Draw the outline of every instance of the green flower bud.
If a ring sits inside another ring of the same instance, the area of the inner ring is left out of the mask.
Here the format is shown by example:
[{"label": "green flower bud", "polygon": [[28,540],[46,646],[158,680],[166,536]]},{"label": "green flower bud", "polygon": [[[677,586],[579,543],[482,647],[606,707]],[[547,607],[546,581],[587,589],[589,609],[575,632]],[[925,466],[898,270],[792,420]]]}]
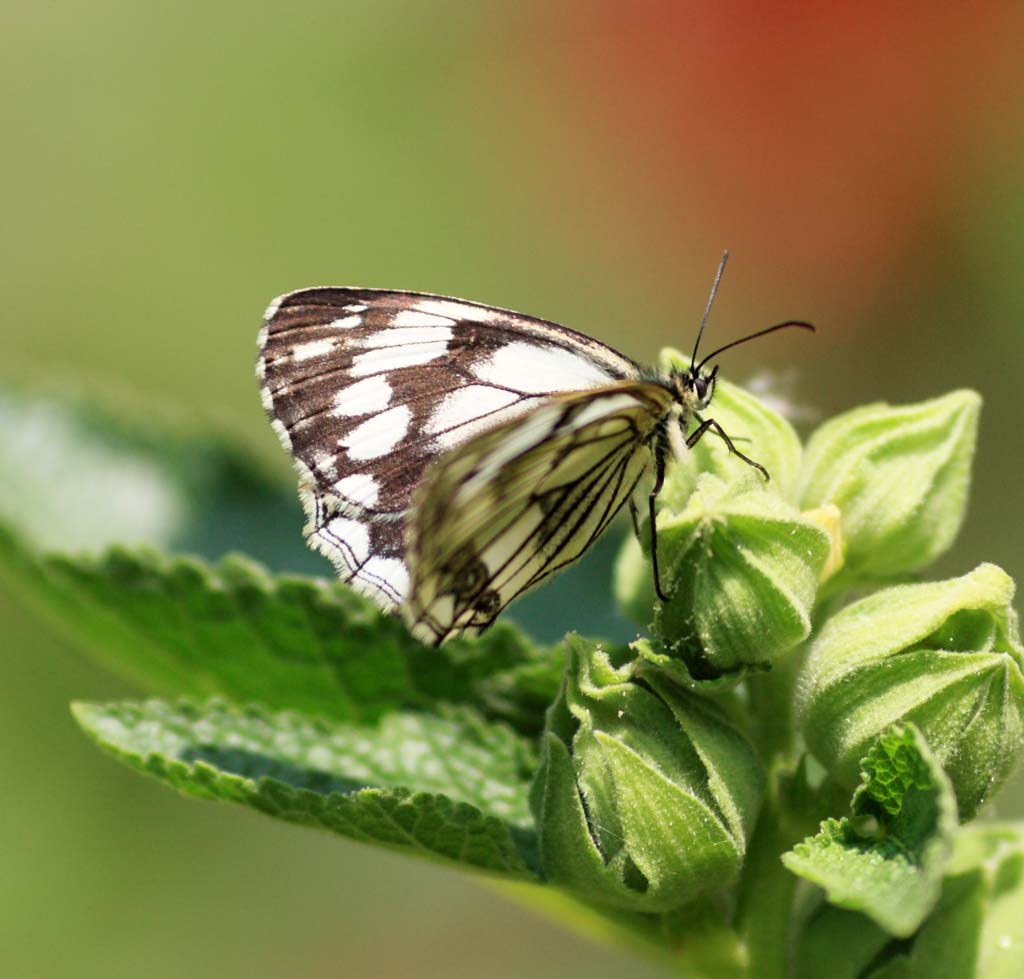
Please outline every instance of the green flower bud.
[{"label": "green flower bud", "polygon": [[543,870],[548,880],[594,902],[634,911],[659,912],[675,908],[704,892],[718,890],[732,881],[740,866],[762,793],[763,777],[757,753],[714,704],[680,688],[655,669],[629,665],[616,669],[598,646],[571,634],[567,640],[569,659],[560,695],[548,712],[540,765],[531,800],[538,827]]},{"label": "green flower bud", "polygon": [[1014,611],[1009,604],[1015,590],[1012,580],[998,567],[985,564],[963,577],[942,582],[891,587],[850,605],[827,622],[811,650],[800,677],[798,710],[808,748],[840,783],[852,788],[857,783],[859,763],[872,741],[891,724],[907,720],[919,728],[955,786],[961,819],[969,819],[1007,777],[1024,742],[1024,659]]},{"label": "green flower bud", "polygon": [[683,509],[677,513],[662,509],[658,516],[658,549],[661,579],[669,601],[657,606],[652,629],[667,654],[683,660],[693,678],[712,678],[768,664],[807,637],[811,628],[810,615],[818,584],[832,552],[830,534],[820,521],[806,518],[764,486],[757,474],[729,484],[708,473],[702,475]]},{"label": "green flower bud", "polygon": [[811,437],[806,448],[801,506],[806,510],[834,503],[841,510],[845,548],[845,581],[890,577],[919,569],[947,550],[959,529],[965,509],[981,399],[974,391],[962,390],[918,404],[894,407],[884,404],[868,405],[838,416],[822,425]]}]

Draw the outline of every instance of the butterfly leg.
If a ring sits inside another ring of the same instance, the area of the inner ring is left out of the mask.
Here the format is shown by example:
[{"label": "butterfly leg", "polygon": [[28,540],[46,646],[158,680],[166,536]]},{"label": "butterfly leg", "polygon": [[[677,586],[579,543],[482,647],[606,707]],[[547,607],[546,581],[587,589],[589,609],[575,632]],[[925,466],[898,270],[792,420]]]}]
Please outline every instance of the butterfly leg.
[{"label": "butterfly leg", "polygon": [[766,481],[770,481],[770,475],[763,465],[753,460],[737,449],[732,440],[714,419],[701,420],[697,428],[686,438],[686,444],[689,449],[695,446],[709,429],[724,440],[731,453],[759,471]]},{"label": "butterfly leg", "polygon": [[662,590],[660,578],[658,558],[656,516],[656,501],[664,482],[666,463],[666,452],[659,446],[655,451],[655,482],[649,494],[649,519],[651,535],[651,553],[654,583],[657,596],[663,602],[668,601],[668,597]]}]

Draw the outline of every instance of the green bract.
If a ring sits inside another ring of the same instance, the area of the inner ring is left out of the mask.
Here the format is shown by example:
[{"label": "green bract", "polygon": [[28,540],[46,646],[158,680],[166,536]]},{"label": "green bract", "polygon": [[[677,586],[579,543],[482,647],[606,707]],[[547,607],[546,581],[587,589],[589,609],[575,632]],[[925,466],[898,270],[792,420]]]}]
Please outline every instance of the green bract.
[{"label": "green bract", "polygon": [[822,629],[801,672],[800,699],[804,735],[811,751],[842,784],[855,785],[860,761],[870,743],[891,723],[906,720],[917,725],[954,783],[962,818],[970,818],[1011,771],[1024,739],[1024,651],[1020,643],[1016,616],[1009,604],[1014,592],[1013,582],[995,565],[983,565],[966,576],[948,581],[888,588],[851,605],[833,617]]},{"label": "green bract", "polygon": [[682,689],[655,670],[636,672],[630,664],[616,669],[599,646],[571,635],[567,642],[569,657],[562,689],[550,711],[531,801],[539,829],[542,870],[548,880],[600,903],[637,911],[664,911],[726,885],[738,872],[757,810],[763,782],[760,764],[753,748],[714,705]]},{"label": "green bract", "polygon": [[805,457],[801,505],[805,510],[833,503],[841,510],[846,566],[844,574],[849,580],[891,577],[919,569],[949,548],[961,524],[965,510],[981,400],[974,391],[962,390],[931,400],[908,406],[869,405],[845,413],[823,424],[809,439]]}]

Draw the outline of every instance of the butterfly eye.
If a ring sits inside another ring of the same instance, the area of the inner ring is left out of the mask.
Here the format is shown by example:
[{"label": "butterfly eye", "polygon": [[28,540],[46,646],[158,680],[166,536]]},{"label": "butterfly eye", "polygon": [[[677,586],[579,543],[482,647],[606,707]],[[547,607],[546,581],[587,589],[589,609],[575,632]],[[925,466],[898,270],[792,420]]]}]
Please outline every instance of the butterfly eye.
[{"label": "butterfly eye", "polygon": [[701,377],[697,377],[694,381],[694,389],[697,396],[700,401],[704,401],[707,393],[707,381]]}]

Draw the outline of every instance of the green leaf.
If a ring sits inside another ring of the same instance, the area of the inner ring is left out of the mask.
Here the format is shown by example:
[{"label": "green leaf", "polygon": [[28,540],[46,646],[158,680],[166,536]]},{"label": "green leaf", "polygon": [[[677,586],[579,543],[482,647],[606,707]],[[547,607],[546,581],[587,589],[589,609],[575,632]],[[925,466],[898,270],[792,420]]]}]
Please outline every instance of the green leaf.
[{"label": "green leaf", "polygon": [[306,549],[301,537],[302,514],[289,480],[277,479],[222,435],[201,433],[155,415],[151,406],[128,403],[103,407],[84,397],[32,395],[16,388],[0,386],[0,438],[5,450],[0,456],[0,522],[16,529],[25,545],[38,552],[96,553],[114,543],[124,546],[148,544],[165,550],[190,551],[214,558],[240,546],[277,568],[303,570],[327,567]]},{"label": "green leaf", "polygon": [[210,568],[201,558],[161,556],[160,549],[187,549],[213,556],[243,544],[282,567],[328,567],[305,548],[300,532],[302,517],[290,478],[278,484],[224,438],[200,435],[133,407],[101,408],[83,398],[47,398],[0,386],[0,436],[8,448],[0,458],[0,580],[53,617],[60,628],[109,668],[147,690],[164,695],[221,696],[240,703],[252,701],[342,719],[372,720],[387,710],[437,701],[472,702],[534,734],[542,728],[544,711],[557,692],[563,657],[557,648],[539,651],[515,627],[503,622],[478,643],[453,643],[438,652],[413,641],[403,626],[339,583],[296,577],[274,580],[256,563],[235,555]]},{"label": "green leaf", "polygon": [[825,905],[815,910],[803,924],[797,944],[798,979],[891,979],[896,976],[908,979],[1017,979],[1024,974],[1024,916],[1020,915],[1024,891],[1024,823],[1010,824],[977,824],[957,832],[939,903],[915,934],[907,941],[893,942],[890,935],[862,915]]},{"label": "green leaf", "polygon": [[864,759],[861,785],[851,801],[854,819],[828,820],[821,825],[821,831],[782,856],[788,870],[824,888],[829,901],[838,907],[862,912],[890,933],[903,938],[913,933],[937,903],[957,824],[956,802],[951,784],[922,737],[911,724],[882,734]]},{"label": "green leaf", "polygon": [[255,706],[237,710],[222,703],[167,702],[152,700],[144,703],[74,704],[75,719],[100,746],[130,766],[154,776],[188,796],[239,803],[284,820],[323,829],[358,840],[527,880],[534,847],[527,792],[534,759],[528,744],[503,726],[484,723],[466,710],[441,715],[396,713],[371,726],[332,724],[291,713],[266,711]]},{"label": "green leaf", "polygon": [[[237,703],[259,702],[272,708],[297,710],[333,719],[374,720],[388,710],[443,701],[471,703],[531,734],[541,729],[544,711],[557,692],[563,657],[558,647],[538,651],[514,626],[500,623],[477,642],[452,642],[439,650],[417,643],[398,620],[380,613],[372,603],[338,582],[294,576],[275,578],[245,557],[229,556],[213,568],[197,558],[169,558],[155,552],[113,548],[101,557],[52,555],[36,558],[21,550],[22,576],[33,574],[42,580],[38,591],[66,631],[89,648],[104,664],[150,691],[166,695],[221,696]],[[14,542],[0,533],[0,560],[17,552]]]}]

